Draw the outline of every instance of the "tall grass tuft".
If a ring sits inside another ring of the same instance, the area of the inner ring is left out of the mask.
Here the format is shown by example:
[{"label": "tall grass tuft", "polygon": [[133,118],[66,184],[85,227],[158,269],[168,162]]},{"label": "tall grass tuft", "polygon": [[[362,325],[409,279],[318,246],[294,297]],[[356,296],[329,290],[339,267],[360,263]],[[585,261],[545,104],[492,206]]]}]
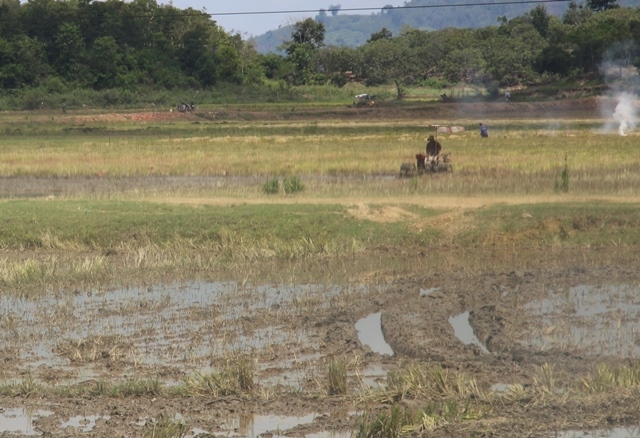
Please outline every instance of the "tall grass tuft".
[{"label": "tall grass tuft", "polygon": [[371,419],[368,414],[363,415],[359,423],[357,432],[355,434],[354,438],[392,438],[401,436],[404,429],[408,426],[412,426],[417,422],[415,417],[408,409],[394,406],[388,414],[383,413],[378,415]]},{"label": "tall grass tuft", "polygon": [[283,180],[283,189],[286,194],[292,194],[304,191],[305,187],[301,182],[299,178],[300,177],[292,176],[290,177],[285,177]]},{"label": "tall grass tuft", "polygon": [[604,363],[599,365],[591,374],[584,378],[582,382],[585,389],[589,392],[595,393],[602,392],[617,388],[621,388],[625,389],[640,386],[640,365],[622,366],[612,369]]},{"label": "tall grass tuft", "polygon": [[333,359],[329,364],[327,370],[327,389],[329,395],[343,395],[347,393],[348,384],[347,380],[347,362],[343,359]]},{"label": "tall grass tuft", "polygon": [[263,193],[268,194],[275,194],[279,193],[280,188],[279,179],[275,177],[265,182],[267,183],[263,184],[262,189]]},{"label": "tall grass tuft", "polygon": [[567,157],[565,153],[565,163],[560,175],[556,179],[555,183],[554,188],[556,192],[560,192],[567,193],[569,190],[569,170],[568,166]]},{"label": "tall grass tuft", "polygon": [[16,397],[22,397],[27,398],[42,391],[44,387],[34,378],[30,372],[28,372],[25,378],[19,382],[0,386],[0,394],[5,396]]},{"label": "tall grass tuft", "polygon": [[194,396],[226,396],[230,395],[245,396],[251,395],[255,389],[253,362],[249,356],[245,355],[231,355],[226,358],[225,363],[219,371],[210,373],[203,373],[197,372],[185,379],[184,388],[187,395]]},{"label": "tall grass tuft", "polygon": [[149,424],[147,432],[145,433],[145,437],[150,438],[181,438],[185,437],[189,429],[184,420],[176,418],[166,418],[161,414],[160,416]]},{"label": "tall grass tuft", "polygon": [[483,415],[483,410],[468,403],[464,405],[454,399],[448,399],[441,402],[430,402],[424,409],[414,410],[394,405],[388,413],[381,413],[371,420],[368,414],[363,415],[358,425],[358,429],[355,434],[355,438],[376,438],[399,437],[405,435],[413,436],[417,434],[421,434],[451,423],[481,419]]},{"label": "tall grass tuft", "polygon": [[547,363],[545,363],[537,369],[534,378],[534,386],[538,392],[542,393],[540,394],[552,395],[556,394],[557,390],[556,385],[556,379],[554,371],[554,366]]},{"label": "tall grass tuft", "polygon": [[416,365],[405,370],[389,373],[386,385],[378,396],[389,402],[398,402],[405,399],[458,397],[465,398],[472,396],[479,398],[485,397],[475,380],[463,373],[447,371],[438,365],[424,370]]}]

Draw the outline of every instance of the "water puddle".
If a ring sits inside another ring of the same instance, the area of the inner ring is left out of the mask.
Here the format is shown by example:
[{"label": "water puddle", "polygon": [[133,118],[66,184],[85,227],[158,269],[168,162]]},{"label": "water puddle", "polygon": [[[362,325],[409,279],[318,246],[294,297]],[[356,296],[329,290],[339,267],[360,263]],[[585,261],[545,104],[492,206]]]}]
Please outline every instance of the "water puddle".
[{"label": "water puddle", "polygon": [[111,418],[108,416],[104,416],[94,415],[86,416],[82,415],[80,416],[76,416],[71,418],[67,421],[62,423],[61,426],[64,429],[71,427],[76,429],[81,432],[89,432],[93,430],[96,425],[96,421],[101,418],[105,420],[109,420]]},{"label": "water puddle", "polygon": [[479,346],[482,351],[486,353],[490,353],[482,343],[481,343],[474,333],[473,329],[469,321],[469,310],[463,313],[449,318],[449,322],[453,328],[457,338],[466,345],[470,345],[473,344]]},{"label": "water puddle", "polygon": [[[286,431],[301,425],[311,424],[320,414],[312,413],[300,417],[294,416],[266,415],[254,415],[242,416],[230,419],[223,426],[224,436],[239,437],[259,437],[263,435],[273,437],[271,438],[287,437]],[[307,438],[348,438],[352,436],[351,432],[322,431],[303,435]],[[301,436],[300,432],[296,432],[293,436]]]},{"label": "water puddle", "polygon": [[364,345],[368,346],[373,352],[385,355],[394,355],[393,351],[384,338],[381,327],[381,313],[374,313],[357,321],[355,325],[360,342]]},{"label": "water puddle", "polygon": [[422,297],[426,297],[440,290],[440,288],[438,287],[431,287],[433,288],[423,289],[421,287],[419,296]]},{"label": "water puddle", "polygon": [[384,383],[389,372],[381,366],[377,365],[372,365],[367,368],[363,370],[359,373],[359,376],[363,385],[374,388],[379,387]]},{"label": "water puddle", "polygon": [[640,357],[640,343],[636,342],[640,334],[640,285],[609,285],[595,286],[581,285],[559,293],[552,293],[544,299],[528,303],[524,308],[530,319],[529,330],[519,336],[521,344],[535,349],[544,350],[552,348],[569,349],[577,349],[593,355],[614,356],[635,358]]},{"label": "water puddle", "polygon": [[576,431],[558,432],[551,435],[551,437],[558,438],[635,438],[640,437],[640,427],[619,427],[621,428],[604,429],[593,431]]},{"label": "water puddle", "polygon": [[310,424],[319,414],[312,413],[301,417],[289,416],[267,415],[254,415],[242,416],[230,419],[227,423],[223,425],[223,429],[228,436],[236,436],[257,437],[268,432],[273,433],[273,437],[280,436],[279,432],[288,430],[299,425]]},{"label": "water puddle", "polygon": [[353,434],[352,432],[337,432],[333,431],[329,432],[324,431],[326,432],[322,432],[310,434],[306,434],[304,438],[350,438],[354,435]]},{"label": "water puddle", "polygon": [[500,383],[496,383],[491,386],[491,391],[497,395],[501,395],[508,391],[514,385],[510,384]]},{"label": "water puddle", "polygon": [[[364,296],[377,290],[377,286],[359,285],[288,284],[255,285],[232,282],[191,282],[157,287],[121,289],[112,291],[86,291],[73,294],[45,294],[31,300],[9,295],[0,296],[0,321],[13,329],[0,331],[0,347],[17,349],[21,365],[33,369],[41,366],[59,369],[70,366],[77,367],[99,362],[108,352],[112,361],[116,352],[120,363],[153,366],[182,366],[186,363],[193,367],[206,366],[212,356],[227,354],[231,352],[251,352],[279,345],[283,351],[292,351],[294,346],[303,345],[310,350],[317,350],[319,341],[306,331],[286,331],[278,323],[281,314],[303,314],[316,309],[328,308],[337,296],[355,294]],[[75,351],[80,342],[86,342],[84,351]],[[86,357],[92,350],[97,350],[98,356]]]},{"label": "water puddle", "polygon": [[33,422],[41,417],[46,417],[52,415],[54,412],[39,410],[33,411],[29,411],[22,408],[8,409],[4,409],[0,408],[0,433],[12,433],[31,436],[32,435],[40,435],[40,433],[36,432],[33,427]]}]

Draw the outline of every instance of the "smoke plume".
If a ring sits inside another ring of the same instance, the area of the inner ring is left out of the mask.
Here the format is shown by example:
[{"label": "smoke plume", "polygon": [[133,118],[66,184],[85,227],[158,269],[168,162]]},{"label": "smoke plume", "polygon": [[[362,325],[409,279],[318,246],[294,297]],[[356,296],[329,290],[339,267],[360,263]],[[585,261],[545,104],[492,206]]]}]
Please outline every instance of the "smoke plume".
[{"label": "smoke plume", "polygon": [[630,63],[631,54],[635,52],[636,48],[634,42],[621,42],[615,44],[606,52],[600,70],[609,89],[608,98],[600,103],[601,116],[607,120],[602,130],[607,133],[617,131],[619,135],[624,136],[635,129],[638,124],[638,94],[640,90],[640,76],[637,68]]}]

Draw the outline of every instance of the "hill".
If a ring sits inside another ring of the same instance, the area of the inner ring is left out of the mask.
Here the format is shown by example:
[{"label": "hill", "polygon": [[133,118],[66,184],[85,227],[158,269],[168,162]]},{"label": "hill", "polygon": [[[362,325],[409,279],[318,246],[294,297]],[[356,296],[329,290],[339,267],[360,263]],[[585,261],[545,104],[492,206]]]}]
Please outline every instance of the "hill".
[{"label": "hill", "polygon": [[[423,30],[436,30],[450,27],[463,28],[476,28],[497,25],[498,17],[505,16],[509,19],[527,13],[536,5],[531,3],[513,4],[505,5],[503,0],[477,0],[473,3],[483,3],[479,6],[454,7],[452,3],[461,4],[466,2],[453,2],[449,0],[410,0],[401,8],[386,6],[378,12],[367,15],[316,15],[316,20],[324,22],[326,28],[325,43],[329,45],[355,47],[363,45],[372,34],[386,27],[395,35],[406,25]],[[278,47],[284,41],[290,39],[291,26],[284,26],[254,38],[257,50],[261,53],[276,52]],[[545,4],[549,14],[561,17],[568,7],[568,2]],[[638,0],[619,0],[620,6],[638,6]]]}]

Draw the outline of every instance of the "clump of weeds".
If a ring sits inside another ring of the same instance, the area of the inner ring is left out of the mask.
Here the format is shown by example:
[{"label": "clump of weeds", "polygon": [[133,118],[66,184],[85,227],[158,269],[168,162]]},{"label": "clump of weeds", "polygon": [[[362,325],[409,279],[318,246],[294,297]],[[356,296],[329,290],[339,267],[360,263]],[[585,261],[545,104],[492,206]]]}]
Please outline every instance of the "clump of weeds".
[{"label": "clump of weeds", "polygon": [[262,189],[263,193],[268,194],[275,194],[279,193],[280,187],[279,178],[275,177],[265,182],[267,183],[263,184]]},{"label": "clump of weeds", "polygon": [[184,420],[180,418],[167,418],[161,414],[158,418],[153,420],[148,426],[148,429],[145,434],[145,438],[184,438],[189,430],[188,426]]},{"label": "clump of weeds", "polygon": [[390,372],[386,384],[380,390],[372,392],[369,396],[382,401],[397,403],[405,399],[437,398],[450,397],[467,398],[471,397],[482,399],[485,395],[478,387],[475,379],[463,373],[449,371],[437,366],[425,369],[417,366],[412,366],[405,370]]},{"label": "clump of weeds", "polygon": [[334,359],[328,364],[327,373],[327,391],[329,395],[345,395],[347,392],[348,381],[347,383],[347,362],[343,359]]},{"label": "clump of weeds", "polygon": [[240,354],[236,355],[231,355],[226,358],[223,366],[217,372],[205,373],[197,372],[187,377],[184,382],[184,391],[187,395],[194,396],[203,396],[207,395],[218,396],[226,396],[230,395],[243,396],[252,395],[255,389],[254,376],[254,367],[253,362],[249,356]]},{"label": "clump of weeds", "polygon": [[304,191],[305,187],[302,183],[299,177],[295,176],[285,177],[283,180],[283,186],[285,194],[292,194]]}]

